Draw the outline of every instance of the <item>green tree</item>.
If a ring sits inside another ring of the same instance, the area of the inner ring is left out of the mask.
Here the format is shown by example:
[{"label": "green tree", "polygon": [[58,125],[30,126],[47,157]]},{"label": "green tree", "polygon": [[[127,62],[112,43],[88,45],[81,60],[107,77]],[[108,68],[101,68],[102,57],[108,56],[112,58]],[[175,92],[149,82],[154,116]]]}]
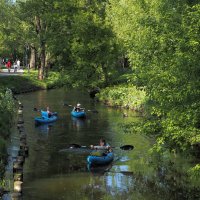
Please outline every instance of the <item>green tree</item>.
[{"label": "green tree", "polygon": [[73,16],[72,30],[71,49],[70,47],[71,55],[71,59],[73,63],[72,76],[75,81],[79,76],[79,79],[78,85],[88,85],[91,87],[104,83],[108,83],[109,77],[115,65],[118,54],[117,52],[118,48],[112,31],[109,25],[106,20],[105,9],[106,1],[98,1],[81,1],[75,4],[77,10],[76,11]]},{"label": "green tree", "polygon": [[4,0],[0,0],[0,11],[1,9],[0,18],[0,54],[8,56],[14,60],[20,55],[22,49],[21,48],[20,43],[21,39],[20,32],[21,32],[19,22],[20,24],[20,22],[16,16],[19,10],[19,8],[18,7],[13,5],[10,1]]},{"label": "green tree", "polygon": [[135,1],[127,0],[110,0],[107,9],[107,15],[111,22],[115,33],[119,40],[121,40],[127,50],[127,54],[136,77],[134,84],[141,86],[145,86],[149,101],[149,114],[153,116],[157,116],[152,123],[159,127],[159,131],[158,146],[160,147],[166,144],[171,149],[178,148],[183,150],[190,149],[191,144],[199,142],[199,74],[199,45],[199,5],[197,1],[159,1],[139,0]]}]

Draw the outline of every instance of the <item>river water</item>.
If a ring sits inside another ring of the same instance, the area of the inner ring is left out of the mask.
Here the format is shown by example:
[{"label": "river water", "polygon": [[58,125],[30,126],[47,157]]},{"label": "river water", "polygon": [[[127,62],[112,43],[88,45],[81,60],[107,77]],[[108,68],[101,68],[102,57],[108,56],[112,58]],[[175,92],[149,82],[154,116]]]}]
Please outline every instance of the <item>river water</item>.
[{"label": "river water", "polygon": [[[145,135],[131,134],[125,134],[119,125],[131,121],[141,120],[136,113],[128,112],[129,117],[125,118],[122,117],[122,111],[107,107],[90,99],[87,92],[75,90],[70,90],[62,88],[48,91],[40,91],[32,93],[20,95],[18,98],[23,102],[24,110],[25,128],[28,134],[29,156],[26,160],[24,167],[23,200],[96,200],[103,199],[108,200],[112,199],[119,200],[132,200],[187,199],[200,199],[199,195],[193,187],[194,181],[188,181],[188,179],[184,174],[192,164],[192,158],[184,158],[178,155],[163,155],[162,159],[159,159],[155,156],[150,156],[149,151],[153,144],[153,140]],[[91,144],[97,144],[100,138],[105,138],[108,143],[114,146],[115,158],[114,162],[108,166],[97,168],[88,168],[86,158],[89,153],[87,150],[80,149],[70,150],[66,147],[73,143],[87,146]],[[59,118],[57,122],[49,125],[35,126],[34,121],[34,117],[41,114],[33,111],[34,106],[39,109],[47,107],[48,105],[52,111],[58,112]],[[83,120],[70,117],[71,107],[63,106],[63,102],[74,105],[79,102],[87,109],[94,110],[99,110],[98,114],[91,112],[87,112],[87,118]],[[134,150],[130,151],[124,151],[116,148],[126,144],[134,145]]]}]

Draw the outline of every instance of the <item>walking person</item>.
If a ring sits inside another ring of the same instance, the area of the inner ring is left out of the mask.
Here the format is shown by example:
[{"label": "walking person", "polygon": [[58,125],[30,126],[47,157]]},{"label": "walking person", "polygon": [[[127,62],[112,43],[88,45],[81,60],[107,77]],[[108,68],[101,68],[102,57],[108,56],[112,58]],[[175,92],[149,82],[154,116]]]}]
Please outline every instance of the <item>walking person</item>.
[{"label": "walking person", "polygon": [[18,66],[17,67],[17,62],[18,61],[14,62],[13,66],[14,68],[14,72],[17,72]]},{"label": "walking person", "polygon": [[12,65],[10,60],[8,60],[7,64],[6,62],[6,67],[7,67],[9,74],[10,72],[10,70]]},{"label": "walking person", "polygon": [[18,71],[20,68],[20,61],[21,60],[17,59],[17,65]]}]

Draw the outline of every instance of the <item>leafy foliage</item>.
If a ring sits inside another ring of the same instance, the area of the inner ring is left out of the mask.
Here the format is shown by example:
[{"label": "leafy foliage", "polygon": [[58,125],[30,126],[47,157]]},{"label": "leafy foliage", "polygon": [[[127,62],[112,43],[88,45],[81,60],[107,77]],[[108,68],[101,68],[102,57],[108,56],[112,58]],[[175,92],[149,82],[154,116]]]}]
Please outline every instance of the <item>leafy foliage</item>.
[{"label": "leafy foliage", "polygon": [[[1,112],[0,119],[0,177],[2,180],[2,176],[5,168],[6,152],[6,140],[9,136],[10,127],[11,127],[14,115],[15,107],[14,101],[12,96],[12,92],[9,89],[3,90],[4,89],[0,90],[0,114]],[[1,181],[0,184],[1,186]]]},{"label": "leafy foliage", "polygon": [[[175,150],[190,151],[194,145],[198,146],[199,142],[199,101],[200,95],[199,82],[199,46],[200,42],[199,38],[200,22],[200,6],[198,2],[194,1],[153,1],[109,0],[110,4],[107,7],[107,13],[117,37],[127,50],[129,60],[137,78],[132,82],[139,86],[145,86],[148,100],[148,119],[141,128],[141,131],[152,132],[157,132],[157,143],[154,148],[157,151],[163,151],[167,146],[171,151]],[[199,146],[196,150],[200,151]]]},{"label": "leafy foliage", "polygon": [[139,111],[143,110],[144,105],[145,101],[145,91],[143,90],[139,90],[135,87],[132,85],[126,86],[128,85],[117,85],[119,86],[109,87],[108,87],[102,90],[100,94],[97,94],[97,96],[99,99],[99,100],[104,102],[109,105],[113,106],[117,106],[122,107],[133,109]]}]

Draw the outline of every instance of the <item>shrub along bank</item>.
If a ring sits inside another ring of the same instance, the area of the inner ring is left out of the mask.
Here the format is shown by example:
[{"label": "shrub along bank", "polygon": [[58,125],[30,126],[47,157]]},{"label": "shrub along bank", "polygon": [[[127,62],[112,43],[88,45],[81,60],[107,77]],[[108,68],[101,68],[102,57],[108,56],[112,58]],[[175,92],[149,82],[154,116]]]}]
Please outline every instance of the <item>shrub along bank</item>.
[{"label": "shrub along bank", "polygon": [[13,121],[15,110],[15,104],[11,90],[7,89],[0,89],[0,130],[0,188],[3,186],[4,182],[3,177],[6,161],[7,154],[6,151],[6,142],[10,134],[10,129]]},{"label": "shrub along bank", "polygon": [[145,93],[144,89],[138,89],[134,86],[132,85],[128,85],[123,84],[119,85],[103,88],[100,93],[96,95],[99,100],[110,106],[117,107],[119,107],[131,109],[137,111],[143,111],[145,100]]}]

